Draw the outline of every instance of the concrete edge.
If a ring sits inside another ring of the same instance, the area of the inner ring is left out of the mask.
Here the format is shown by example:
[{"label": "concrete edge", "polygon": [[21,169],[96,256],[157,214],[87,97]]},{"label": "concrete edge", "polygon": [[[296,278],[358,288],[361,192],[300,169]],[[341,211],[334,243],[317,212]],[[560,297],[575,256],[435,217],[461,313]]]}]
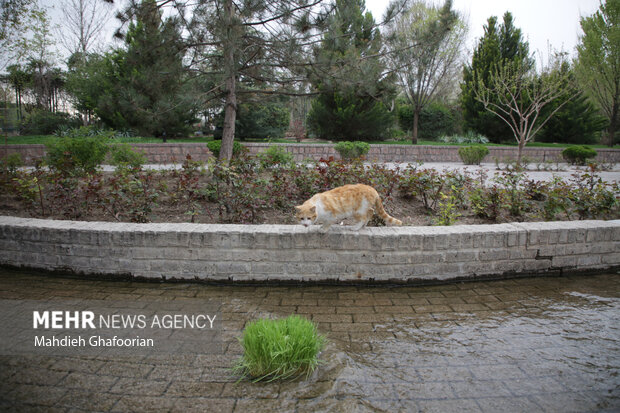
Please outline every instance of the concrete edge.
[{"label": "concrete edge", "polygon": [[345,228],[335,228],[325,235],[296,225],[228,225],[176,223],[148,224],[46,220],[0,216],[0,266],[100,278],[116,278],[155,281],[194,281],[214,283],[287,284],[311,283],[322,284],[419,284],[513,277],[616,271],[620,268],[620,220],[517,223],[443,227],[397,227],[367,228],[357,233]]}]

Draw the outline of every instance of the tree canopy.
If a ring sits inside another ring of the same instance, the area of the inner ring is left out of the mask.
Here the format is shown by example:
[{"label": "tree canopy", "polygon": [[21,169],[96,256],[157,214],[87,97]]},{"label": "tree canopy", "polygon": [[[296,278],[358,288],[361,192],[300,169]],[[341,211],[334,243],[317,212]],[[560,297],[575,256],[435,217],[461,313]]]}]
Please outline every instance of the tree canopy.
[{"label": "tree canopy", "polygon": [[599,10],[592,16],[582,18],[580,22],[583,34],[580,38],[577,48],[578,56],[576,68],[576,72],[579,80],[586,92],[600,108],[608,120],[607,143],[613,145],[618,127],[618,112],[620,108],[620,0],[605,0],[601,5]]},{"label": "tree canopy", "polygon": [[533,66],[533,61],[529,55],[529,44],[522,39],[521,29],[515,27],[511,13],[506,12],[503,17],[503,23],[498,25],[497,17],[493,16],[488,19],[484,29],[484,34],[477,44],[472,57],[471,63],[464,66],[463,71],[463,82],[461,86],[461,103],[465,127],[488,137],[492,142],[497,143],[512,136],[512,132],[506,123],[485,109],[484,105],[477,99],[475,90],[479,81],[488,86],[492,74],[508,65],[517,65],[527,69]]},{"label": "tree canopy", "polygon": [[386,64],[377,57],[382,47],[382,37],[371,13],[365,10],[365,2],[361,0],[348,1],[337,0],[333,11],[328,20],[328,27],[320,46],[315,48],[311,76],[312,84],[319,94],[313,103],[308,118],[309,128],[320,138],[339,140],[359,140],[380,139],[386,136],[393,119],[385,104],[394,94],[392,79],[386,75]]}]

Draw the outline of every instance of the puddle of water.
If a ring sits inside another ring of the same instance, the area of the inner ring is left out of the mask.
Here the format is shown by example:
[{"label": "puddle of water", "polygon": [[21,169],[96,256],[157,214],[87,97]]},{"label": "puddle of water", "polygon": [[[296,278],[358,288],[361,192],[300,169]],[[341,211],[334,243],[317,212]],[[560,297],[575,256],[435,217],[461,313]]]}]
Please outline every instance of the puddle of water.
[{"label": "puddle of water", "polygon": [[[7,299],[86,299],[91,295],[99,299],[186,300],[193,303],[210,297],[222,301],[223,334],[227,342],[224,354],[162,359],[145,357],[138,362],[124,359],[125,369],[112,369],[121,359],[98,357],[99,367],[81,382],[68,380],[90,360],[67,363],[57,358],[44,358],[33,364],[29,358],[1,358],[3,395],[0,402],[11,405],[53,405],[59,407],[79,407],[73,398],[66,396],[74,391],[90,392],[88,385],[104,389],[97,394],[117,409],[133,398],[145,400],[157,399],[161,406],[178,407],[194,399],[190,389],[210,383],[212,387],[199,393],[202,401],[221,402],[222,412],[248,405],[251,411],[331,411],[348,412],[371,411],[579,411],[620,409],[620,277],[616,274],[554,278],[538,278],[452,284],[441,286],[387,288],[373,287],[232,287],[191,284],[152,284],[75,280],[3,271],[0,275],[0,297]],[[308,380],[272,384],[234,383],[227,370],[242,351],[236,339],[246,322],[260,316],[283,317],[295,312],[313,320],[330,341],[321,355],[323,363]],[[147,365],[149,372],[133,379],[138,390],[126,390],[127,377]],[[27,366],[32,373],[20,373],[20,366]]]}]

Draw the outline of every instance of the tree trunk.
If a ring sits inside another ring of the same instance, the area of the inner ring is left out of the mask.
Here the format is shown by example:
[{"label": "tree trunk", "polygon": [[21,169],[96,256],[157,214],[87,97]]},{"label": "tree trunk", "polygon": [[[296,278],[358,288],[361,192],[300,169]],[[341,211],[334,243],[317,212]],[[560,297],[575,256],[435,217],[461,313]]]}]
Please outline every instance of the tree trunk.
[{"label": "tree trunk", "polygon": [[227,40],[224,44],[224,69],[227,77],[226,84],[226,92],[225,113],[219,159],[221,161],[228,162],[232,158],[237,105],[236,92],[236,78],[235,63],[234,48],[232,36],[232,19],[234,10],[232,0],[227,0],[225,4],[225,17],[228,27],[228,33]]},{"label": "tree trunk", "polygon": [[520,139],[518,143],[518,150],[517,161],[517,165],[520,165],[521,163],[523,149],[525,146],[525,139],[521,138]]},{"label": "tree trunk", "polygon": [[232,158],[235,129],[236,111],[237,105],[236,101],[235,78],[233,74],[226,82],[227,91],[225,107],[225,113],[221,145],[219,159],[222,161],[228,162]]},{"label": "tree trunk", "polygon": [[420,109],[416,107],[413,112],[413,118],[412,139],[412,144],[417,144],[418,142],[418,131],[419,115]]},{"label": "tree trunk", "polygon": [[608,134],[607,138],[608,142],[607,141],[608,146],[613,147],[614,143],[615,135],[617,129],[618,117],[618,111],[619,109],[617,100],[612,105],[612,115],[610,119],[610,123],[608,129]]}]

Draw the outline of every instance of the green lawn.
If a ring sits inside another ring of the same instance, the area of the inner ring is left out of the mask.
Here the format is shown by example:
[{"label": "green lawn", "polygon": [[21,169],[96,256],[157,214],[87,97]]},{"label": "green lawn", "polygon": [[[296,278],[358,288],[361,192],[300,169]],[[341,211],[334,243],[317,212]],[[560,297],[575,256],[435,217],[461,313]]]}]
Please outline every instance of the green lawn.
[{"label": "green lawn", "polygon": [[[35,135],[33,136],[9,136],[5,143],[12,144],[44,144],[58,138],[53,135]],[[162,143],[161,139],[153,137],[132,137],[130,138],[118,138],[114,140],[120,143]],[[197,137],[173,139],[168,140],[169,143],[206,143],[212,141],[212,137],[206,137]],[[251,139],[242,142],[256,142],[263,143],[267,142],[276,143],[296,143],[296,139],[276,139],[268,140],[256,139]],[[527,145],[527,147],[556,147],[561,148],[574,145],[570,144],[560,144],[532,142]],[[419,141],[417,145],[452,146],[467,146],[467,144],[451,144],[435,141]],[[372,141],[368,143],[372,144],[411,145],[411,140],[401,140],[397,141]],[[517,146],[516,143],[511,143],[497,144],[489,143],[484,146]],[[608,148],[608,146],[597,144],[587,146],[594,148]],[[5,138],[0,135],[0,144],[4,144]],[[305,143],[315,144],[327,142],[314,141]],[[615,145],[614,148],[619,149],[620,145]]]}]

